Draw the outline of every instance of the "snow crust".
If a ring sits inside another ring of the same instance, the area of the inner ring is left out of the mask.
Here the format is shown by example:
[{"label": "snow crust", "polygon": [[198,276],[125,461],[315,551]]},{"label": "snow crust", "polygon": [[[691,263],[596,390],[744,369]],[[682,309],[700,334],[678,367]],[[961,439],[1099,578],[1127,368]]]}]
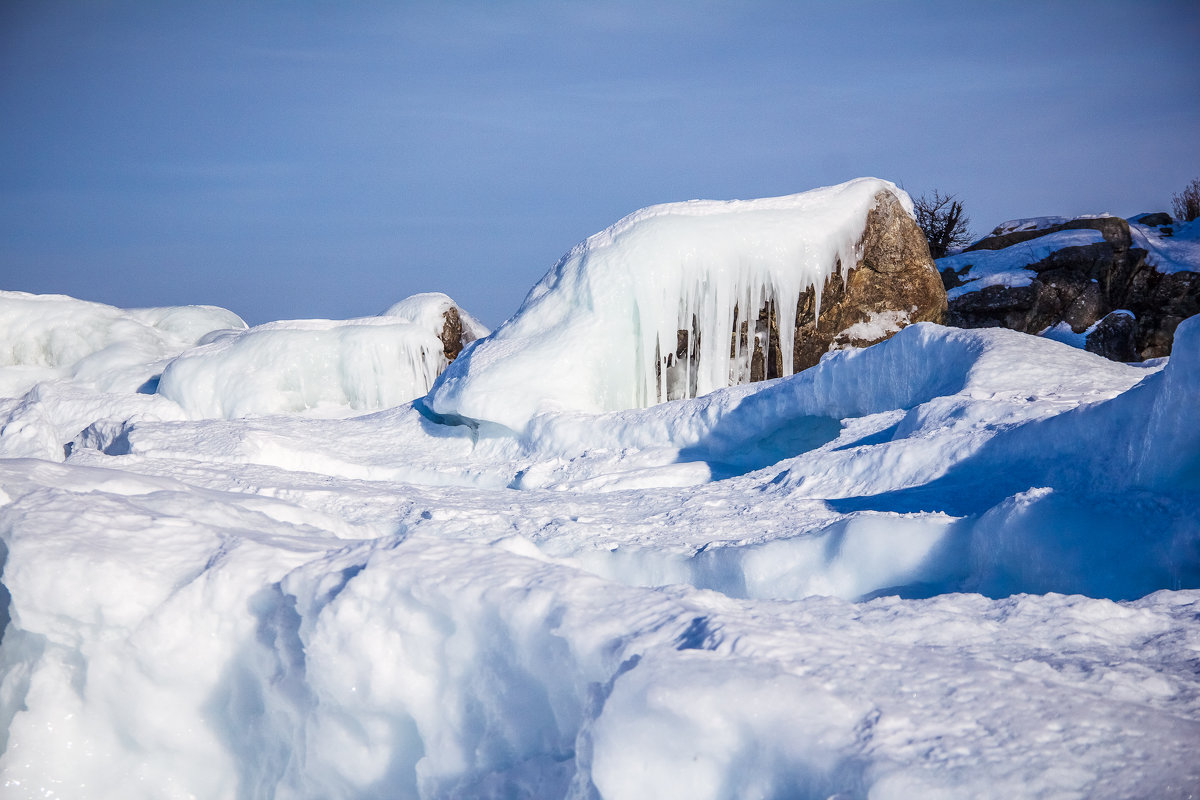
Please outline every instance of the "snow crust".
[{"label": "snow crust", "polygon": [[[653,206],[636,212],[574,247],[531,291],[516,314],[449,368],[430,393],[428,407],[442,415],[497,423],[521,432],[538,413],[569,410],[593,413],[648,406],[664,400],[693,397],[748,380],[751,351],[738,340],[731,360],[730,339],[735,327],[770,301],[775,304],[780,330],[792,330],[800,293],[815,286],[818,301],[826,279],[837,269],[848,270],[857,262],[856,249],[878,192],[894,193],[911,214],[911,200],[891,182],[865,178],[786,197],[738,201],[694,201]],[[785,335],[780,343],[784,373],[792,371],[791,338]],[[677,359],[678,332],[689,331],[685,353]]]},{"label": "snow crust", "polygon": [[[445,323],[444,313],[455,305],[448,296],[438,293],[425,293],[394,304],[381,316],[340,321],[306,320],[267,323],[247,330],[208,337],[203,346],[191,349],[171,361],[163,371],[157,392],[180,405],[192,418],[228,418],[306,412],[338,415],[388,408],[425,395],[448,363],[440,337]],[[464,328],[471,339],[488,333],[476,319],[463,313]]]},{"label": "snow crust", "polygon": [[[1189,797],[1200,783],[1200,673],[1200,316],[1178,326],[1172,358],[1149,366],[1121,365],[1050,339],[1000,329],[956,330],[919,322],[873,348],[838,350],[801,374],[635,409],[537,413],[519,433],[496,423],[446,424],[419,402],[343,419],[297,414],[197,418],[135,381],[163,368],[157,349],[120,384],[59,374],[0,402],[0,794],[7,798],[636,798]],[[420,325],[433,300],[375,321],[277,323],[191,346],[175,362],[233,341],[251,342],[262,365],[279,364],[316,336]]]}]

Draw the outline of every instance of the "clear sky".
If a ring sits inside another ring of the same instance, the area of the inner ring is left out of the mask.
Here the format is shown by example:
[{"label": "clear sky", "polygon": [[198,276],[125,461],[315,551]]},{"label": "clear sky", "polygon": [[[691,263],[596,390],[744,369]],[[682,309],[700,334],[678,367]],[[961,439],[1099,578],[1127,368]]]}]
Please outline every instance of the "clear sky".
[{"label": "clear sky", "polygon": [[723,199],[788,194],[867,175],[891,179],[915,195],[934,189],[959,194],[978,234],[1016,217],[1169,210],[1171,196],[1200,174],[1200,2],[702,2],[159,2],[0,1],[0,288],[80,297],[126,307],[202,303],[229,307],[252,323],[303,317],[342,318],[374,314],[415,291],[444,291],[491,326],[515,311],[528,289],[571,245],[644,205],[700,197]]}]

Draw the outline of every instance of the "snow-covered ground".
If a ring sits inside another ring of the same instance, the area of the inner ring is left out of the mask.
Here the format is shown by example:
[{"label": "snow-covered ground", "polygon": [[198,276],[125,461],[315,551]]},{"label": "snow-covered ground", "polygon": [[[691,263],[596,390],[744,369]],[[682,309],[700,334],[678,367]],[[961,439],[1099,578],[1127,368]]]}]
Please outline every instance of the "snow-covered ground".
[{"label": "snow-covered ground", "polygon": [[[241,370],[281,398],[278,363],[321,383],[335,372],[351,387],[380,378],[379,365],[349,357],[342,330],[381,332],[394,323],[278,324],[227,334],[228,318],[216,313],[181,339],[150,345],[142,329],[59,319],[52,327],[87,343],[54,360],[26,353],[67,352],[64,346],[24,348],[0,372],[13,397],[0,404],[0,536],[9,622],[0,645],[0,795],[6,798],[1061,798],[1196,797],[1200,789],[1200,317],[1182,323],[1167,363],[1122,365],[1043,337],[915,324],[874,348],[838,351],[801,374],[650,406],[597,411],[521,405],[518,426],[438,411],[424,398],[355,417],[352,393],[314,395],[310,409],[235,407],[248,383],[215,388],[208,375]],[[580,396],[578,351],[512,348],[517,369],[566,396]],[[121,383],[72,366],[108,346],[146,354],[120,363]],[[152,384],[175,369],[183,395],[216,399],[186,409]],[[185,374],[178,365],[216,352],[224,365]],[[287,360],[310,347],[324,355],[307,366]],[[253,368],[228,343],[242,341]]]},{"label": "snow-covered ground", "polygon": [[1163,227],[1155,227],[1138,224],[1130,225],[1134,246],[1147,250],[1149,254],[1147,261],[1161,273],[1170,273],[1182,271],[1195,271],[1200,263],[1200,220],[1193,220],[1189,222],[1177,223],[1165,227],[1170,229],[1170,234],[1165,234]]}]

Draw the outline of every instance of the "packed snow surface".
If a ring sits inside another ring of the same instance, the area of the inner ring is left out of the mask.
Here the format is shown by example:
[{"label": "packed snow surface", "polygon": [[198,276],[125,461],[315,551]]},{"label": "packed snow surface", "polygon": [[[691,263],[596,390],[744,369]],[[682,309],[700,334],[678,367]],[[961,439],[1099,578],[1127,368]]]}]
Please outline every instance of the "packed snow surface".
[{"label": "packed snow surface", "polygon": [[[737,337],[731,360],[731,332],[773,302],[781,331],[792,331],[800,293],[813,286],[819,311],[821,288],[833,272],[853,268],[868,214],[880,192],[893,193],[911,214],[911,200],[893,183],[865,178],[787,197],[740,201],[695,201],[660,205],[640,210],[574,247],[531,291],[516,314],[444,372],[429,397],[429,408],[442,415],[494,422],[522,432],[535,415],[547,411],[601,412],[648,406],[663,400],[696,396],[748,380],[751,350]],[[780,337],[783,371],[790,374],[793,361],[791,337]],[[688,332],[684,353],[677,358],[678,332]]]},{"label": "packed snow surface", "polygon": [[[957,330],[920,322],[874,348],[839,350],[802,374],[637,408],[549,410],[517,397],[516,383],[493,401],[497,417],[439,416],[422,400],[355,417],[351,391],[324,395],[325,411],[239,416],[223,404],[184,406],[144,385],[164,366],[219,356],[226,370],[275,370],[262,395],[279,404],[278,373],[304,348],[341,362],[301,374],[333,376],[348,368],[338,336],[405,341],[433,301],[417,300],[378,322],[279,323],[240,333],[197,334],[192,345],[145,346],[143,363],[122,360],[117,383],[71,367],[92,353],[150,342],[138,325],[100,324],[32,386],[0,402],[0,671],[0,795],[6,798],[605,798],[1195,798],[1200,774],[1200,317],[1180,324],[1171,359],[1148,366],[1122,365],[1049,339],[1003,330]],[[33,356],[0,368],[1,385],[22,385]],[[520,380],[531,380],[525,341],[512,340]],[[497,359],[505,334],[468,350]]]}]

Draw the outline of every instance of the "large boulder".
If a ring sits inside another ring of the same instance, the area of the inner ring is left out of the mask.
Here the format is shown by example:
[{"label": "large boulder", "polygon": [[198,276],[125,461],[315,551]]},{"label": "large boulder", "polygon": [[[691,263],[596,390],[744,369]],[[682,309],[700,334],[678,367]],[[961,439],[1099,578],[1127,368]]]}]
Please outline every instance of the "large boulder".
[{"label": "large boulder", "polygon": [[816,364],[830,350],[879,342],[913,321],[942,321],[946,306],[945,292],[905,193],[889,182],[867,178],[791,196],[742,201],[693,201],[650,207],[633,214],[577,245],[534,287],[517,313],[494,333],[465,353],[438,379],[424,405],[443,417],[493,422],[521,431],[543,410],[614,411],[699,395],[735,384],[788,375]]},{"label": "large boulder", "polygon": [[822,291],[819,317],[817,313],[815,292],[811,287],[802,294],[798,307],[792,370],[797,372],[816,364],[825,352],[850,346],[865,347],[888,338],[906,325],[922,321],[943,323],[947,308],[946,293],[922,231],[894,193],[880,192],[867,218],[860,242],[861,259],[843,275],[840,271],[829,276]]},{"label": "large boulder", "polygon": [[[894,191],[878,191],[857,245],[855,265],[845,271],[840,264],[825,280],[818,295],[817,287],[810,285],[799,295],[793,331],[792,372],[798,372],[817,364],[825,353],[848,347],[866,347],[889,338],[908,324],[924,321],[942,323],[947,309],[946,292],[922,231]],[[760,308],[756,324],[750,378],[751,382],[783,376],[778,315],[772,302]],[[734,333],[745,348],[749,341],[748,323],[742,323]],[[680,330],[677,357],[686,344],[689,332]]]},{"label": "large boulder", "polygon": [[[1200,312],[1200,247],[1193,247],[1193,237],[1200,233],[1185,226],[1176,233],[1163,213],[1134,217],[1132,222],[1115,217],[1042,218],[1005,223],[960,254],[937,261],[949,299],[946,323],[966,328],[999,326],[1036,334],[1067,325],[1091,350],[1117,360],[1135,361],[1169,355],[1175,329],[1183,319]],[[1121,318],[1110,316],[1119,309]]]}]

